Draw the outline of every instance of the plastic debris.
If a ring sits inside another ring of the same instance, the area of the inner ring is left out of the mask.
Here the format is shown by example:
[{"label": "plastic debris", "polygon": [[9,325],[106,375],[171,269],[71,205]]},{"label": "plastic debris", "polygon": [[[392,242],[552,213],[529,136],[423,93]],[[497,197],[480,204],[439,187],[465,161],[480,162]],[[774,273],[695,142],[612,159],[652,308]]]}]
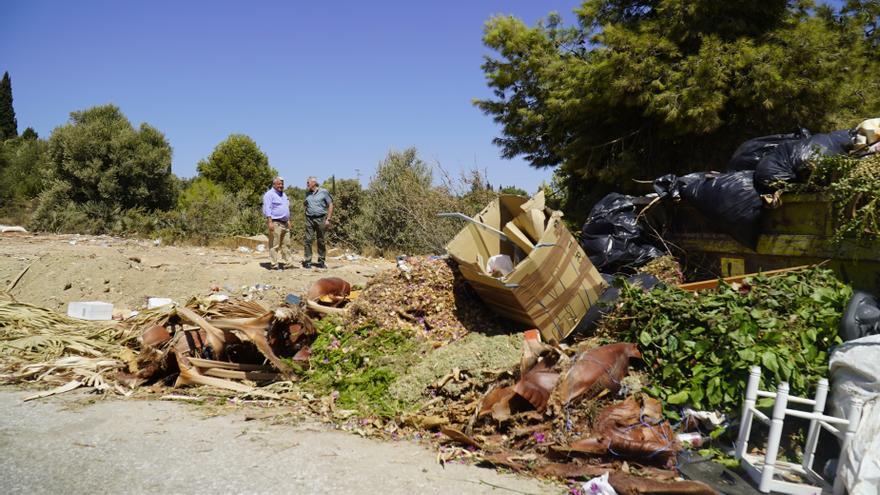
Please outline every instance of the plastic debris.
[{"label": "plastic debris", "polygon": [[742,171],[723,174],[712,172],[700,172],[678,177],[671,174],[659,178],[654,181],[654,188],[661,198],[670,197],[674,200],[682,199],[691,205],[725,232],[742,244],[755,249],[760,231],[760,222],[763,209],[763,205],[760,195],[755,188],[755,171]]},{"label": "plastic debris", "polygon": [[651,200],[611,192],[595,204],[582,228],[581,235],[581,245],[593,264],[602,272],[615,272],[636,269],[664,253],[651,244],[637,220],[638,208]]},{"label": "plastic debris", "polygon": [[617,495],[617,491],[612,487],[608,480],[609,474],[607,472],[602,475],[592,479],[582,484],[582,489],[585,495]]},{"label": "plastic debris", "polygon": [[87,320],[111,320],[113,315],[113,304],[100,301],[79,301],[69,303],[67,313],[67,315],[76,318]]},{"label": "plastic debris", "polygon": [[245,246],[239,246],[237,250],[238,252],[245,253],[251,253],[252,251],[251,249]]},{"label": "plastic debris", "polygon": [[149,297],[147,303],[147,309],[151,309],[171,304],[175,303],[171,298]]},{"label": "plastic debris", "polygon": [[880,302],[872,295],[862,291],[854,291],[853,295],[848,303],[841,320],[839,332],[841,338],[845,341],[852,341],[870,335],[875,335],[880,334]]},{"label": "plastic debris", "polygon": [[811,134],[807,129],[801,128],[797,132],[786,134],[777,134],[750,139],[742,143],[733,154],[728,164],[728,172],[747,170],[754,170],[762,158],[781,144],[792,141],[798,141],[811,136]]},{"label": "plastic debris", "polygon": [[503,254],[499,254],[497,255],[491,256],[487,262],[486,268],[486,272],[495,277],[505,277],[514,270],[513,263],[509,255]]},{"label": "plastic debris", "polygon": [[761,192],[766,193],[775,191],[783,183],[802,181],[808,170],[807,164],[816,157],[842,155],[853,149],[853,136],[847,129],[826,134],[817,134],[801,140],[784,142],[763,157],[755,168],[754,182]]}]

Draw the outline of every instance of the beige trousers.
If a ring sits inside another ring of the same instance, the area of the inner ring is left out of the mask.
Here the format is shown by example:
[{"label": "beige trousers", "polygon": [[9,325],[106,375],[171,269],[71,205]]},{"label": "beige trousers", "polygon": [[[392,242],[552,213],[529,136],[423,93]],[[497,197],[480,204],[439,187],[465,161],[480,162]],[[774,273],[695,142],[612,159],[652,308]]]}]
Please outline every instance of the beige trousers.
[{"label": "beige trousers", "polygon": [[268,233],[269,243],[268,249],[271,262],[273,266],[277,265],[280,252],[281,263],[290,263],[290,258],[289,253],[290,233],[286,222],[272,220],[274,229]]}]

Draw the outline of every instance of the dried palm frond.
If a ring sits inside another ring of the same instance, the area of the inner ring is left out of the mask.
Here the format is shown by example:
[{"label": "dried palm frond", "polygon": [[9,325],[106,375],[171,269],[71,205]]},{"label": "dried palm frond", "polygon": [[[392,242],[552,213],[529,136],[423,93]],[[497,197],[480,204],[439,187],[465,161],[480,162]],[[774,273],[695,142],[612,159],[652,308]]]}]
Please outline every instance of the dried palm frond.
[{"label": "dried palm frond", "polygon": [[0,301],[0,358],[13,357],[31,362],[52,360],[67,355],[75,355],[93,357],[117,355],[126,346],[136,346],[137,333],[128,327],[120,326],[115,322],[89,321],[74,319],[45,308],[15,301],[10,298],[2,297]]},{"label": "dried palm frond", "polygon": [[78,356],[67,356],[51,361],[25,364],[11,373],[0,375],[0,381],[7,383],[18,383],[26,381],[34,381],[52,384],[64,383],[64,385],[50,391],[31,396],[27,400],[45,397],[69,391],[82,386],[91,387],[102,392],[115,389],[118,393],[126,394],[125,390],[115,383],[115,377],[118,372],[125,369],[126,365],[120,360],[102,357],[93,358]]},{"label": "dried palm frond", "polygon": [[209,297],[205,298],[194,297],[187,302],[186,307],[190,308],[197,311],[207,318],[217,317],[230,318],[249,318],[258,317],[268,312],[270,310],[256,301],[246,301],[235,299],[230,299],[222,301],[213,300]]}]

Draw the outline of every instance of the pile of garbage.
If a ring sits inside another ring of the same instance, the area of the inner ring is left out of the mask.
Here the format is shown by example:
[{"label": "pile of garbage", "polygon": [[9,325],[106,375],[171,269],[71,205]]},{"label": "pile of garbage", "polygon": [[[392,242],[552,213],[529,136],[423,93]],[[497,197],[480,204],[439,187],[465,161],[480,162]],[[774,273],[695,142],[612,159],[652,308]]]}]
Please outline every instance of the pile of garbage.
[{"label": "pile of garbage", "polygon": [[314,324],[299,307],[281,306],[272,312],[256,302],[210,297],[200,299],[196,297],[183,306],[167,305],[147,310],[121,322],[107,322],[78,320],[8,298],[0,299],[0,354],[3,358],[1,379],[7,383],[34,381],[60,385],[38,397],[70,391],[81,386],[92,387],[99,391],[111,390],[127,395],[140,386],[158,382],[178,385],[207,385],[246,394],[262,394],[255,384],[296,379],[293,366],[307,367],[310,353],[309,345],[316,335]]},{"label": "pile of garbage", "polygon": [[618,343],[596,347],[561,347],[542,343],[535,332],[527,334],[519,367],[499,372],[493,379],[481,381],[464,372],[454,373],[432,385],[431,392],[434,396],[418,413],[405,417],[409,424],[439,429],[449,444],[440,450],[443,461],[464,458],[541,476],[562,479],[600,476],[611,471],[610,485],[622,493],[646,493],[660,490],[665,493],[716,493],[709,486],[697,481],[672,481],[678,476],[673,468],[683,445],[675,429],[664,417],[661,403],[642,392],[640,376],[629,372],[630,361],[642,359],[636,344]]},{"label": "pile of garbage", "polygon": [[352,328],[369,325],[381,328],[410,330],[430,341],[441,343],[457,340],[474,330],[489,333],[502,331],[504,327],[500,319],[487,308],[473,293],[461,275],[455,262],[446,257],[426,256],[412,256],[406,258],[397,268],[381,272],[374,277],[350,306],[346,319],[346,325]]},{"label": "pile of garbage", "polygon": [[582,228],[581,242],[584,249],[599,270],[606,273],[632,272],[652,259],[665,254],[657,247],[656,232],[647,232],[645,223],[639,221],[648,207],[661,200],[684,201],[712,221],[715,227],[728,234],[744,246],[755,249],[758,242],[762,212],[765,207],[777,205],[779,194],[791,184],[802,183],[808,179],[817,160],[828,157],[845,156],[859,159],[880,153],[880,119],[868,119],[853,129],[823,134],[812,134],[804,128],[792,133],[758,137],[745,142],[733,153],[726,172],[697,172],[681,176],[669,174],[653,180],[654,193],[640,197],[611,193],[594,206]]}]

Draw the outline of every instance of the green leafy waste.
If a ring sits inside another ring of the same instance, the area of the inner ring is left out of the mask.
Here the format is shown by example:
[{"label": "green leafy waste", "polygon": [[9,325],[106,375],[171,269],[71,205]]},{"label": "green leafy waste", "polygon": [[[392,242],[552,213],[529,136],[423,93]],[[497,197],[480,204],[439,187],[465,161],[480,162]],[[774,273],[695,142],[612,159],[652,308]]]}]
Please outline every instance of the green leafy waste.
[{"label": "green leafy waste", "polygon": [[810,165],[810,177],[805,183],[785,186],[787,192],[817,192],[823,194],[830,200],[835,218],[835,229],[833,241],[838,244],[846,238],[867,239],[876,239],[880,232],[880,154],[876,154],[860,159],[844,155],[823,157]]},{"label": "green leafy waste", "polygon": [[647,292],[632,286],[623,286],[618,306],[604,321],[602,329],[624,341],[638,342],[651,379],[648,392],[672,405],[689,404],[698,409],[716,409],[733,413],[740,404],[751,366],[762,366],[762,388],[773,388],[781,381],[788,381],[793,395],[812,396],[817,380],[827,375],[828,349],[841,342],[836,331],[844,309],[852,293],[851,288],[837,280],[831,270],[812,268],[772,277],[758,276],[748,278],[740,285],[721,284],[715,291],[689,292],[674,288],[657,289]]},{"label": "green leafy waste", "polygon": [[336,402],[339,407],[356,410],[363,414],[392,417],[408,408],[408,404],[393,397],[389,392],[389,388],[403,371],[412,365],[419,357],[423,344],[409,330],[384,329],[368,326],[354,330],[346,329],[329,319],[316,322],[319,334],[311,347],[310,368],[302,372],[304,389],[322,395],[338,392]]}]

